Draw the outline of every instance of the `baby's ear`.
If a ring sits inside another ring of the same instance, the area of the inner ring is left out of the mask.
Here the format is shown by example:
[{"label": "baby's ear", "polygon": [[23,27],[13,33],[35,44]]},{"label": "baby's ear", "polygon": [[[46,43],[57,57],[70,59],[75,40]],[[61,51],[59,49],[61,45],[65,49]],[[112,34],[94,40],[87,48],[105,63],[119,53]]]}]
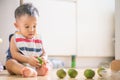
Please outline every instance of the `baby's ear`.
[{"label": "baby's ear", "polygon": [[14,21],[14,26],[17,27],[17,23],[15,22]]},{"label": "baby's ear", "polygon": [[14,24],[15,28],[19,29],[18,28],[18,26],[16,22]]}]

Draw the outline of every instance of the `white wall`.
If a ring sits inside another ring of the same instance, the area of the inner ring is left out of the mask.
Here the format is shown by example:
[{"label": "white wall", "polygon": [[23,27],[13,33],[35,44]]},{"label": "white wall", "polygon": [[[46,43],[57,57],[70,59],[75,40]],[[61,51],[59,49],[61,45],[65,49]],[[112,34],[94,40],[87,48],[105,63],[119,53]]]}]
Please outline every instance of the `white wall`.
[{"label": "white wall", "polygon": [[[74,39],[73,39],[73,43],[67,47],[69,48],[67,49],[71,50],[71,53],[75,52],[77,52],[73,54],[76,54],[81,57],[88,56],[94,57],[98,56],[98,57],[100,56],[105,57],[103,56],[109,57],[107,56],[113,57],[114,55],[114,48],[113,44],[114,28],[114,9],[115,3],[114,5],[114,0],[76,0],[77,1],[77,25],[76,23],[77,27],[75,28],[71,28],[70,30],[73,38],[74,37],[76,38]],[[3,64],[5,61],[5,53],[8,47],[8,37],[10,33],[14,32],[15,29],[13,24],[14,22],[14,12],[15,8],[19,5],[19,0],[0,0],[0,11],[1,9],[0,18],[0,38],[4,39],[2,44],[0,44],[0,60]],[[63,51],[65,47],[65,52],[67,48],[65,46],[63,46],[68,44],[63,44],[62,49]],[[52,46],[53,46],[53,52],[54,52],[54,46],[50,42],[49,45]],[[48,28],[49,31],[48,32],[52,31],[55,29]],[[63,28],[67,31],[65,32],[69,33],[68,30],[70,29]],[[64,37],[63,41],[67,39],[68,37],[65,37]],[[72,32],[71,29],[72,29],[78,32]],[[72,47],[68,47],[73,45],[73,49],[73,50],[71,49]],[[60,37],[65,36],[63,33]],[[56,44],[58,43],[55,43],[56,47],[57,46]],[[58,53],[54,53],[53,54],[57,54]],[[70,0],[67,0],[65,1],[69,1]],[[55,52],[59,52],[60,51],[57,51]],[[48,43],[46,43],[47,46]],[[46,22],[45,20],[44,23]],[[59,1],[61,0],[57,0]],[[71,0],[70,1],[71,2],[72,0]],[[74,0],[72,1],[76,1]],[[62,33],[62,31],[60,32]],[[44,34],[43,32],[42,34]],[[45,35],[47,36],[47,34]],[[75,37],[74,35],[75,33]],[[69,39],[70,37],[69,35]],[[45,37],[47,38],[49,37]],[[63,52],[62,54],[64,54]],[[44,17],[43,18],[44,20]],[[52,30],[49,30],[50,29]],[[54,44],[54,41],[53,42]]]},{"label": "white wall", "polygon": [[78,47],[77,54],[80,56],[92,56],[90,57],[97,56],[105,57],[114,56],[114,43],[113,39],[115,34],[114,30],[115,24],[114,26],[114,21],[115,5],[115,0],[78,0],[78,9],[77,7],[78,13],[78,27],[77,32],[78,30],[78,34],[77,37],[78,35],[77,43],[78,41],[77,47],[78,45],[77,49]]},{"label": "white wall", "polygon": [[[41,30],[41,31],[43,35],[44,42],[46,49],[47,53],[50,55],[69,55],[74,54],[80,56],[104,56],[108,57],[110,56],[114,56],[114,45],[113,41],[114,35],[114,19],[115,1],[113,0],[69,0],[28,0],[24,0],[24,2],[32,2],[37,6],[40,11],[41,14],[40,25],[39,31]],[[76,15],[71,15],[74,14]]]},{"label": "white wall", "polygon": [[19,0],[0,0],[0,38],[4,39],[3,40],[3,42],[4,43],[0,44],[0,63],[1,61],[4,65],[5,59],[6,54],[5,54],[7,50],[8,46],[8,38],[9,34],[13,33],[15,29],[13,23],[14,25],[14,12],[15,8],[19,5]]},{"label": "white wall", "polygon": [[120,0],[115,0],[115,5],[116,3],[115,8],[115,59],[120,59]]}]

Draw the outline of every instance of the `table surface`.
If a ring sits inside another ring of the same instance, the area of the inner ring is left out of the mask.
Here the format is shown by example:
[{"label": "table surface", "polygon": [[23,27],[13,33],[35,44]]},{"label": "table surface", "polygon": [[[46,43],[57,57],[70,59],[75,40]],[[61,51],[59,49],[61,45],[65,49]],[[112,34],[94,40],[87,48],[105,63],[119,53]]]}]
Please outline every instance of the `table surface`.
[{"label": "table surface", "polygon": [[[23,76],[17,75],[13,75],[7,74],[9,73],[5,70],[4,69],[1,73],[0,71],[0,80],[59,80],[61,79],[58,79],[57,75],[56,74],[56,70],[58,69],[54,69],[52,70],[47,74],[49,75],[43,76],[34,77],[26,78],[21,77]],[[69,78],[68,74],[64,79],[61,80],[119,80],[120,80],[120,77],[117,77],[115,76],[116,77],[112,76],[105,75],[105,78],[102,78],[98,76],[97,71],[96,69],[92,69],[95,71],[95,75],[93,79],[85,79],[84,74],[84,70],[86,69],[76,69],[78,70],[78,74],[76,78],[77,79],[73,79]],[[120,76],[120,74],[118,75]]]}]

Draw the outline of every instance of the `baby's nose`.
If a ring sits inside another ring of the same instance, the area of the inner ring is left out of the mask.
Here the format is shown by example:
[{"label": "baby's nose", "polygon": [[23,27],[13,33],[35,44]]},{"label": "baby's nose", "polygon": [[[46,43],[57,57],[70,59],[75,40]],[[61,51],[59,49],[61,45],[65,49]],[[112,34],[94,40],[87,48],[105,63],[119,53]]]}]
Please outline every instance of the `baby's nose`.
[{"label": "baby's nose", "polygon": [[30,31],[34,31],[34,28],[30,28]]}]

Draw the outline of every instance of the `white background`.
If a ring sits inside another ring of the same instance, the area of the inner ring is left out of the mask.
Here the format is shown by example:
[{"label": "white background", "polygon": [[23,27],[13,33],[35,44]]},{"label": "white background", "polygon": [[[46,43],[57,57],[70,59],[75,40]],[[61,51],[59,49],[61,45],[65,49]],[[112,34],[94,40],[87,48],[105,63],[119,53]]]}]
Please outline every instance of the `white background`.
[{"label": "white background", "polygon": [[[114,56],[114,42],[113,44],[114,36],[114,16],[115,0],[66,0],[32,0],[37,7],[39,7],[40,13],[40,21],[39,25],[40,27],[38,30],[41,34],[43,40],[44,46],[48,55],[55,55],[55,56],[59,55],[63,56],[74,54],[83,57],[87,56],[88,57],[107,57]],[[0,38],[4,39],[2,44],[0,44],[0,60],[3,64],[5,60],[5,54],[9,44],[8,43],[8,36],[15,31],[14,25],[14,11],[19,5],[19,0],[0,0],[0,11],[1,9],[0,18]],[[24,0],[28,2],[30,1],[28,0]]]}]

